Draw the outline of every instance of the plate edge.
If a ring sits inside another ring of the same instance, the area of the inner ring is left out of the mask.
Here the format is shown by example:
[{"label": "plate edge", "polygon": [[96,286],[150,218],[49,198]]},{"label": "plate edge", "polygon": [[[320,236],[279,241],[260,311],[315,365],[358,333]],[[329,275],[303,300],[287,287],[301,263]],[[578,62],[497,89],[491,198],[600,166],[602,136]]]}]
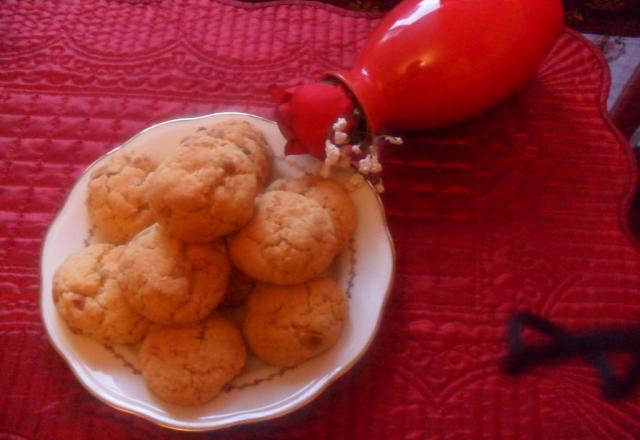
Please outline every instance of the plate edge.
[{"label": "plate edge", "polygon": [[49,344],[65,362],[80,385],[94,397],[115,410],[141,418],[161,427],[177,431],[194,432],[202,432],[218,430],[246,424],[256,423],[285,416],[311,403],[316,399],[330,386],[346,374],[368,351],[378,333],[383,316],[386,309],[392,288],[394,284],[396,272],[396,249],[389,228],[382,201],[379,195],[372,184],[366,181],[374,196],[381,216],[386,237],[391,253],[392,260],[390,277],[387,284],[381,308],[381,312],[377,317],[374,328],[362,350],[348,363],[334,370],[328,377],[320,379],[317,390],[310,396],[292,404],[282,412],[269,414],[236,421],[208,426],[183,426],[165,423],[157,418],[142,412],[123,407],[106,399],[90,387],[80,371],[76,369],[77,363],[62,352],[53,340],[44,314],[43,269],[43,258],[45,245],[52,227],[57,222],[73,191],[79,182],[97,163],[114,154],[143,134],[160,126],[178,122],[204,119],[214,116],[239,116],[253,118],[275,125],[276,122],[264,117],[242,112],[217,112],[200,116],[172,119],[149,126],[90,163],[76,179],[74,184],[67,193],[65,198],[46,229],[40,249],[40,281],[38,306],[40,310],[40,317],[45,329],[45,333]]}]

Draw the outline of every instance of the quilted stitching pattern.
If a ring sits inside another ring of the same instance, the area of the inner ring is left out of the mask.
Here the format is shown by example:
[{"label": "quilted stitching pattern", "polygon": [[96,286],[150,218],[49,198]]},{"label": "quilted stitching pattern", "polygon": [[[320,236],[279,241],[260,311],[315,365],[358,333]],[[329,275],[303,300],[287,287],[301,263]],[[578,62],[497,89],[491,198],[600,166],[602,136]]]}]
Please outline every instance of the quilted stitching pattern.
[{"label": "quilted stitching pattern", "polygon": [[[640,434],[640,397],[609,405],[599,397],[596,377],[586,363],[577,360],[552,369],[538,369],[519,379],[502,377],[496,363],[504,351],[504,321],[509,312],[522,307],[545,315],[572,329],[636,321],[640,315],[640,257],[624,220],[637,173],[628,148],[602,115],[609,77],[602,59],[580,37],[566,32],[526,90],[485,117],[457,128],[408,139],[407,146],[385,153],[386,208],[398,252],[396,282],[380,333],[369,354],[347,375],[310,406],[284,418],[222,433],[233,437],[406,438],[637,438]],[[379,18],[315,3],[277,2],[259,5],[191,0],[180,2],[93,1],[6,1],[0,9],[0,218],[0,438],[171,437],[175,434],[109,408],[84,391],[48,344],[38,313],[40,246],[47,227],[78,174],[96,158],[150,124],[172,118],[224,110],[240,110],[271,117],[269,84],[292,84],[316,78],[327,68],[347,68]]]}]

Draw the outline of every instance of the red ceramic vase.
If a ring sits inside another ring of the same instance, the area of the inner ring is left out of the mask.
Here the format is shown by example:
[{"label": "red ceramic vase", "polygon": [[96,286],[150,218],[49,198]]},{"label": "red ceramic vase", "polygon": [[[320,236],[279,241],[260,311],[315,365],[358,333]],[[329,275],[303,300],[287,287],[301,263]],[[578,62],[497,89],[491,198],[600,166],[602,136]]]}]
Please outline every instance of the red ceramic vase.
[{"label": "red ceramic vase", "polygon": [[384,18],[368,40],[352,69],[347,72],[331,72],[327,76],[343,83],[355,96],[365,116],[369,132],[375,134],[429,129],[449,125],[477,115],[509,96],[526,83],[549,50],[562,28],[563,9],[560,0],[404,0]]}]

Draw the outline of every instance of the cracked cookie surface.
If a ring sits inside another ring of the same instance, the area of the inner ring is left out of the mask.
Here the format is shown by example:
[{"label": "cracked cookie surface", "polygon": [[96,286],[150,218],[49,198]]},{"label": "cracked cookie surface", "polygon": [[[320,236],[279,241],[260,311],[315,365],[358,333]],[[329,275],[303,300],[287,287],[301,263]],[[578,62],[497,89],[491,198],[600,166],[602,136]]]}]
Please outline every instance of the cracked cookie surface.
[{"label": "cracked cookie surface", "polygon": [[288,367],[297,365],[334,346],[340,335],[348,314],[348,305],[346,295],[335,282],[327,278],[320,278],[300,285],[290,286],[280,286],[264,284],[258,284],[247,301],[243,332],[250,348],[259,357],[268,364]]},{"label": "cracked cookie surface", "polygon": [[254,279],[270,283],[284,285],[297,284],[311,279],[321,274],[330,264],[337,252],[337,247],[334,225],[328,213],[317,202],[296,193],[281,191],[272,191],[264,194],[256,201],[256,213],[248,224],[228,239],[229,252],[235,266]]},{"label": "cracked cookie surface", "polygon": [[264,187],[269,178],[273,161],[273,155],[262,133],[258,130],[250,123],[241,119],[230,119],[213,125],[206,133],[215,138],[224,139],[231,142],[241,149],[247,156],[250,160],[257,176],[260,187]]},{"label": "cracked cookie surface", "polygon": [[195,405],[204,403],[215,397],[230,380],[242,371],[246,361],[246,349],[239,329],[231,322],[216,313],[202,323],[195,326],[178,328],[158,327],[153,329],[143,343],[140,353],[143,377],[148,387],[159,397],[168,402],[183,405]]},{"label": "cracked cookie surface", "polygon": [[294,192],[305,196],[315,201],[328,211],[334,223],[338,245],[340,251],[346,248],[354,233],[357,225],[357,216],[355,206],[352,199],[340,183],[332,179],[325,178],[314,176],[307,176],[294,180],[278,179],[269,186],[268,190],[281,190]]},{"label": "cracked cookie surface", "polygon": [[157,162],[145,154],[133,154],[126,152],[116,152],[107,162],[92,173],[89,182],[86,202],[91,221],[108,241],[118,244],[123,243],[154,222],[153,214],[149,205],[148,193],[149,177],[157,166]]},{"label": "cracked cookie surface", "polygon": [[59,314],[74,332],[83,334],[99,341],[107,343],[124,344],[135,343],[142,339],[148,331],[150,322],[134,310],[125,299],[117,282],[118,262],[125,247],[108,244],[95,244],[69,256],[56,272],[53,281],[53,299]]},{"label": "cracked cookie surface", "polygon": [[225,293],[231,266],[224,243],[190,244],[181,242],[170,235],[160,226],[156,224],[139,233],[126,247],[120,260],[120,274],[118,280],[126,298],[133,308],[150,320],[164,325],[186,325],[194,323],[204,318],[218,305]]},{"label": "cracked cookie surface", "polygon": [[188,242],[208,242],[238,229],[248,222],[253,213],[255,198],[258,192],[258,183],[251,162],[243,152],[233,144],[225,140],[209,137],[205,145],[196,144],[180,147],[161,163],[150,179],[150,203],[156,215],[157,221],[176,237]]}]

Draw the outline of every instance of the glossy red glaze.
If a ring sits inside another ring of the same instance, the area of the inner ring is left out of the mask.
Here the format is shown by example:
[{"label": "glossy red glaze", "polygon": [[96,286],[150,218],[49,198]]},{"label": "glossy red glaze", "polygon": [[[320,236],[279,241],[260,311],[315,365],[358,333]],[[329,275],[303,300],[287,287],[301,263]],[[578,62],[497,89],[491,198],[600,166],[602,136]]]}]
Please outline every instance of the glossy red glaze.
[{"label": "glossy red glaze", "polygon": [[356,96],[366,116],[371,132],[421,130],[449,125],[481,113],[510,95],[523,86],[546,55],[562,28],[562,6],[560,0],[405,0],[385,17],[368,40],[350,72],[333,72],[328,75],[342,81]]}]

